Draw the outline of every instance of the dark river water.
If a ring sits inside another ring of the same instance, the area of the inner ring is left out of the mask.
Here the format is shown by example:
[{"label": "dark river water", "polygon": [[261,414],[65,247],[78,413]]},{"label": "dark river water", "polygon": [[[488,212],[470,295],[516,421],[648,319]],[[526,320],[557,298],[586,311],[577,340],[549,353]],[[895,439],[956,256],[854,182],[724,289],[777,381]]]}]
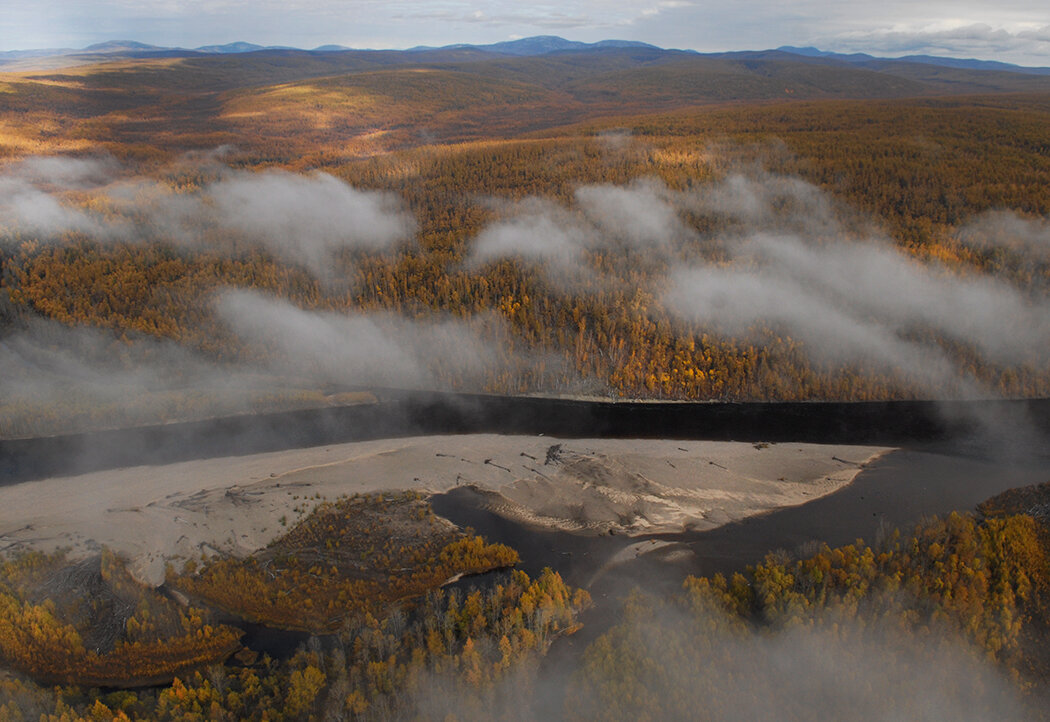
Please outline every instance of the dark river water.
[{"label": "dark river water", "polygon": [[809,542],[825,542],[832,546],[848,544],[859,538],[870,544],[881,530],[909,526],[924,516],[971,510],[980,502],[1009,488],[1050,481],[1050,464],[1037,458],[1008,461],[974,457],[942,451],[936,452],[903,449],[886,455],[861,472],[853,483],[834,493],[800,506],[777,511],[712,530],[685,541],[696,554],[698,573],[732,572],[742,565],[761,559],[768,550],[782,548],[792,552]]},{"label": "dark river water", "polygon": [[[621,599],[634,587],[659,595],[677,592],[686,574],[708,575],[742,570],[777,548],[801,554],[822,542],[834,546],[861,539],[871,544],[882,530],[909,526],[926,515],[972,510],[976,504],[1006,489],[1050,481],[1050,398],[1031,401],[739,404],[686,404],[594,402],[554,399],[411,393],[381,395],[379,404],[248,416],[33,439],[0,440],[0,485],[121,466],[243,454],[395,436],[459,433],[543,434],[573,438],[663,438],[868,444],[904,446],[868,466],[852,484],[826,497],[707,531],[660,536],[676,545],[611,567],[607,561],[639,538],[581,536],[527,528],[486,510],[483,497],[464,487],[432,499],[435,512],[520,551],[522,568],[532,576],[551,566],[570,584],[587,588],[596,604],[583,617],[584,631],[555,642],[543,665],[555,678],[566,679],[585,647],[615,621]],[[271,638],[268,629],[254,629],[248,635],[258,648],[280,653],[299,641],[293,634]],[[1014,447],[997,459],[972,440],[986,437]],[[542,717],[559,718],[561,702],[555,693]],[[485,584],[484,577],[463,584]]]},{"label": "dark river water", "polygon": [[[646,581],[662,572],[642,569],[670,566],[678,583],[683,572],[704,575],[730,573],[761,560],[770,551],[780,549],[795,552],[821,542],[837,547],[861,539],[870,544],[881,530],[906,527],[928,515],[971,510],[980,502],[1009,488],[1050,481],[1050,460],[1034,456],[1008,460],[971,455],[966,450],[934,450],[902,449],[885,455],[860,473],[853,483],[831,494],[799,506],[781,509],[708,531],[661,535],[657,539],[679,542],[693,553],[667,566],[645,556],[600,575],[598,589],[606,576],[640,575]],[[463,487],[433,498],[434,511],[463,526],[469,526],[492,541],[505,543],[518,549],[525,570],[533,575],[549,565],[574,585],[588,585],[606,561],[630,543],[647,537],[582,537],[562,532],[540,531],[511,522],[485,509],[483,497]]]},{"label": "dark river water", "polygon": [[[836,492],[800,506],[778,510],[708,531],[658,536],[660,540],[677,542],[676,550],[688,549],[690,554],[665,561],[658,552],[607,568],[608,559],[639,539],[616,536],[583,537],[567,533],[534,529],[505,519],[485,509],[485,497],[463,486],[432,499],[435,512],[496,542],[508,544],[520,552],[522,569],[534,577],[547,566],[559,572],[569,584],[587,588],[596,604],[582,616],[583,629],[572,637],[557,639],[542,663],[545,696],[531,712],[539,719],[561,719],[566,686],[586,647],[618,620],[621,601],[633,588],[661,596],[677,593],[686,575],[730,574],[762,560],[771,551],[780,549],[802,555],[816,544],[843,545],[861,539],[868,544],[893,527],[906,528],[925,516],[972,509],[980,502],[1009,488],[1050,481],[1050,460],[1036,456],[1006,460],[976,456],[967,449],[902,449],[885,455],[860,473],[853,483]],[[245,625],[247,646],[280,658],[292,654],[310,635],[268,629],[258,625]],[[486,586],[497,573],[463,579],[456,587]]]},{"label": "dark river water", "polygon": [[823,542],[835,547],[856,541],[873,542],[882,531],[908,527],[925,516],[972,510],[980,502],[1010,488],[1050,481],[1050,460],[1042,455],[997,459],[974,455],[970,449],[943,447],[936,449],[903,449],[887,454],[860,473],[853,483],[834,493],[796,507],[778,510],[708,531],[659,536],[661,540],[677,541],[692,554],[677,554],[673,561],[663,561],[658,552],[603,570],[606,561],[638,538],[602,537],[583,538],[564,533],[531,530],[505,520],[483,508],[483,498],[463,488],[434,499],[435,511],[460,524],[471,526],[490,540],[513,545],[522,556],[522,568],[533,575],[548,566],[560,572],[569,584],[587,587],[596,605],[582,616],[583,629],[574,636],[557,640],[542,663],[551,694],[538,711],[546,719],[560,719],[565,686],[587,646],[617,621],[621,601],[633,588],[661,596],[677,593],[686,575],[730,574],[762,560],[768,552],[780,549],[799,555]]}]

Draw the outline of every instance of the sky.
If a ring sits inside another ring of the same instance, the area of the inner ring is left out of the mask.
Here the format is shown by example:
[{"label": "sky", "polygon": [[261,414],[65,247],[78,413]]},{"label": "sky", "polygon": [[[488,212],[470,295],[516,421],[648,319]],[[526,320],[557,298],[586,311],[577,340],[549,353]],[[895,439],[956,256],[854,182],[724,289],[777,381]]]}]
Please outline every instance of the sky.
[{"label": "sky", "polygon": [[0,0],[0,50],[78,47],[109,40],[126,39],[166,46],[193,47],[237,41],[310,48],[329,43],[358,48],[397,48],[458,43],[490,43],[536,35],[555,35],[586,42],[612,38],[644,41],[666,48],[685,48],[706,52],[765,49],[784,45],[815,46],[825,50],[892,56],[921,53],[1050,67],[1050,10],[1044,0],[1002,0],[995,2],[968,0],[885,0],[878,2],[847,0],[796,0],[784,2],[741,0],[560,0],[556,2],[417,0]]}]

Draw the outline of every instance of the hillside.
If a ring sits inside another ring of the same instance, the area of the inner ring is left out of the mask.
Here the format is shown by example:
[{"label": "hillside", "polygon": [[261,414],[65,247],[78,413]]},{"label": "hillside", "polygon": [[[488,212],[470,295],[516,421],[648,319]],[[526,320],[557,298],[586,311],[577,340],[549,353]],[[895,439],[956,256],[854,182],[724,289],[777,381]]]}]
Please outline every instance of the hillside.
[{"label": "hillside", "polygon": [[[1041,396],[1050,393],[1050,367],[1034,350],[1048,333],[1045,290],[1050,266],[1038,243],[1050,210],[1050,93],[1032,91],[1050,82],[1037,75],[887,62],[884,69],[782,52],[703,55],[631,46],[576,48],[520,57],[469,47],[406,51],[264,51],[108,62],[53,71],[0,74],[0,150],[10,199],[4,207],[2,313],[12,382],[4,434],[48,429],[51,420],[104,418],[120,405],[75,375],[59,384],[66,392],[41,402],[27,392],[43,372],[27,360],[54,353],[92,359],[87,379],[145,365],[131,377],[150,379],[128,421],[172,418],[258,407],[298,408],[332,389],[370,384],[674,399],[849,400],[949,396]],[[378,362],[341,348],[327,361],[306,351],[320,342],[297,334],[346,322],[377,333]],[[193,359],[188,368],[157,372],[153,343],[171,344]],[[283,341],[256,315],[303,314]],[[847,281],[862,262],[881,269],[860,298]],[[849,336],[829,338],[813,320],[831,307]],[[900,278],[923,303],[909,307],[889,303]],[[241,381],[219,393],[214,378],[232,374]],[[438,354],[414,340],[445,338]],[[100,335],[64,339],[65,326]],[[981,312],[955,317],[979,295]],[[110,344],[131,344],[105,362]],[[745,321],[724,311],[749,308]],[[759,288],[783,289],[775,299]]]},{"label": "hillside", "polygon": [[[861,64],[830,57],[810,57],[779,51],[706,55],[631,44],[557,45],[546,52],[469,46],[403,51],[357,51],[310,52],[291,49],[260,49],[249,52],[177,53],[144,50],[116,42],[78,57],[91,64],[45,72],[23,71],[4,75],[4,110],[47,116],[94,118],[98,121],[78,131],[80,136],[122,138],[121,127],[148,119],[168,124],[176,143],[194,145],[184,126],[211,126],[213,133],[225,130],[222,109],[231,100],[257,95],[263,113],[268,98],[294,88],[300,100],[325,103],[328,98],[311,96],[336,86],[373,88],[385,84],[398,103],[380,112],[393,124],[405,125],[434,110],[427,101],[412,96],[411,72],[427,72],[429,101],[443,95],[451,105],[478,117],[471,137],[518,132],[611,113],[646,112],[714,103],[786,99],[843,98],[894,98],[930,95],[1048,91],[1050,78],[1028,73],[940,66],[925,63],[873,59]],[[495,84],[514,84],[531,97],[518,114],[527,118],[508,125],[501,108],[488,91]],[[375,118],[365,115],[358,122],[375,125]],[[463,134],[449,133],[444,140],[457,140]],[[369,75],[386,69],[394,74],[385,76]],[[214,139],[196,138],[199,147]],[[141,56],[130,60],[129,48]]]}]

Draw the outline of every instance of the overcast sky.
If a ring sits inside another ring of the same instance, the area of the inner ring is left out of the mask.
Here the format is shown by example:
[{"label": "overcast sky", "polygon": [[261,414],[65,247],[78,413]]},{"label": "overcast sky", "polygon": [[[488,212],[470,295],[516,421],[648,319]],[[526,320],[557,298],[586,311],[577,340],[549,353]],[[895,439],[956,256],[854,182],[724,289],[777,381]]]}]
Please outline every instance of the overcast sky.
[{"label": "overcast sky", "polygon": [[546,33],[588,42],[611,38],[639,40],[662,46],[710,51],[772,48],[782,45],[813,45],[827,50],[870,53],[889,56],[919,53],[997,60],[1050,67],[1050,11],[1045,0],[1001,0],[996,3],[972,0],[863,0],[798,0],[782,2],[751,0],[562,0],[555,2],[424,0],[0,0],[0,50],[81,46],[113,39],[131,39],[158,45],[192,47],[243,40],[266,45],[277,44],[308,48],[328,43],[360,48],[404,48],[422,44],[487,43]]}]

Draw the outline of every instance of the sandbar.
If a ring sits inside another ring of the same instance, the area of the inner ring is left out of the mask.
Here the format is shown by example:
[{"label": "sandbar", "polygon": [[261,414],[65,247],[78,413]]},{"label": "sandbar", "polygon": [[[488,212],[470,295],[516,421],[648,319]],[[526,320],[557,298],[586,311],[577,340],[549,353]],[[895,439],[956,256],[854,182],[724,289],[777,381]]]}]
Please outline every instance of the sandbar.
[{"label": "sandbar", "polygon": [[849,484],[865,465],[891,449],[884,447],[811,444],[619,439],[560,439],[543,436],[475,434],[399,438],[91,472],[0,487],[0,550],[67,548],[74,558],[96,553],[104,544],[127,557],[136,576],[151,585],[163,582],[165,564],[216,554],[248,555],[266,546],[320,502],[346,495],[413,489],[434,495],[464,484],[482,491],[492,511],[524,524],[588,535],[613,533],[640,536],[686,530],[702,530],[824,496]]}]

